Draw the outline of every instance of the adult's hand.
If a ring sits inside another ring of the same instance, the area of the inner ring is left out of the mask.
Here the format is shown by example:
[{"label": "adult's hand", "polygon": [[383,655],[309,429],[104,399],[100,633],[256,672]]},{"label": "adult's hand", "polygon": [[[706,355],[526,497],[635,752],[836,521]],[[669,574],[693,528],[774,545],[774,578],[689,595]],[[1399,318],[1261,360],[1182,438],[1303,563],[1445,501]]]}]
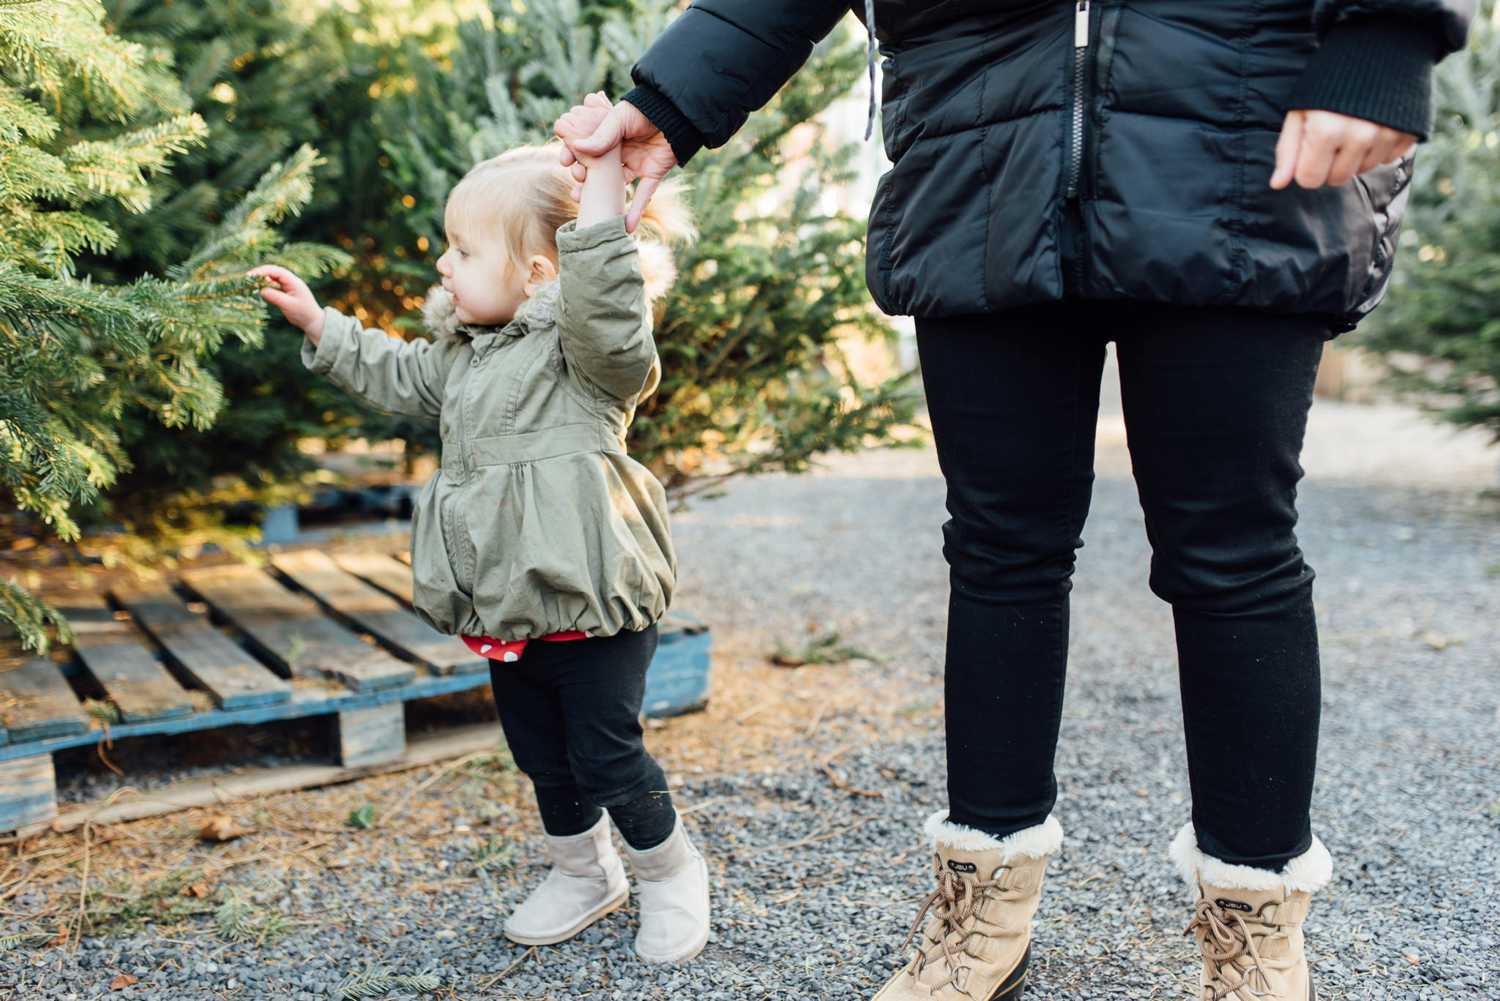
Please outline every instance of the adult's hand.
[{"label": "adult's hand", "polygon": [[1280,190],[1294,181],[1303,188],[1316,188],[1324,185],[1341,186],[1356,175],[1405,155],[1417,143],[1417,137],[1377,123],[1330,111],[1316,110],[1292,110],[1287,113],[1276,147],[1276,161],[1269,187]]},{"label": "adult's hand", "polygon": [[560,158],[563,165],[571,167],[574,178],[582,182],[587,171],[574,155],[598,156],[617,146],[621,148],[621,158],[628,176],[639,179],[626,219],[626,230],[633,233],[652,195],[676,163],[676,158],[666,138],[646,116],[628,102],[619,101],[589,137],[566,139]]}]

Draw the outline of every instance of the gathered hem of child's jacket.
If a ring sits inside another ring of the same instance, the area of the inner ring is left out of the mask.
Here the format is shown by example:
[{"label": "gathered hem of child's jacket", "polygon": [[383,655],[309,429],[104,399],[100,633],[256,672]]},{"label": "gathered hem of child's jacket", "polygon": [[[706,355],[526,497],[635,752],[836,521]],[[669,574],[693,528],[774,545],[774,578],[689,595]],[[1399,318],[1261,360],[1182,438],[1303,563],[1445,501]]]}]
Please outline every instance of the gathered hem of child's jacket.
[{"label": "gathered hem of child's jacket", "polygon": [[[521,659],[530,640],[504,640],[496,637],[463,635],[459,638],[475,653],[488,659],[509,663],[516,662]],[[590,638],[589,633],[575,630],[545,635],[537,638],[541,641],[550,642],[569,642]]]}]

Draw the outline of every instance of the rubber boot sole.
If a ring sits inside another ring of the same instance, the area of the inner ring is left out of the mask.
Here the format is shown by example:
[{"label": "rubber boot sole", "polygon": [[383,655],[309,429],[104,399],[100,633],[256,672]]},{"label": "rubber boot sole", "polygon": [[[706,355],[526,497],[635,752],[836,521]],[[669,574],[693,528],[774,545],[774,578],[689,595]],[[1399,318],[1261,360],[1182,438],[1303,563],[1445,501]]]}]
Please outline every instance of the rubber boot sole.
[{"label": "rubber boot sole", "polygon": [[502,931],[506,938],[518,944],[532,946],[557,944],[572,938],[600,919],[624,906],[628,899],[628,890],[584,916],[565,931],[545,936],[532,936],[516,934],[508,930]]},{"label": "rubber boot sole", "polygon": [[1031,948],[1029,943],[1026,950],[1017,966],[1006,979],[990,996],[989,1001],[1020,1001],[1024,993],[1029,966]]}]

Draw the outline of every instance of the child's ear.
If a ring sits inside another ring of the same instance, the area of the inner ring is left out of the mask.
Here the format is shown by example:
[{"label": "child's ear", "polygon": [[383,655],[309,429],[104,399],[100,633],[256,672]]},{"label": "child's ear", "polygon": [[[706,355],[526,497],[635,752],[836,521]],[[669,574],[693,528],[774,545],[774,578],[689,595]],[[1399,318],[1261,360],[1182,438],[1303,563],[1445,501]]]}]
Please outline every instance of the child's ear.
[{"label": "child's ear", "polygon": [[558,277],[558,270],[556,264],[547,256],[538,254],[531,257],[528,262],[529,268],[525,291],[528,296],[533,295],[540,286]]}]

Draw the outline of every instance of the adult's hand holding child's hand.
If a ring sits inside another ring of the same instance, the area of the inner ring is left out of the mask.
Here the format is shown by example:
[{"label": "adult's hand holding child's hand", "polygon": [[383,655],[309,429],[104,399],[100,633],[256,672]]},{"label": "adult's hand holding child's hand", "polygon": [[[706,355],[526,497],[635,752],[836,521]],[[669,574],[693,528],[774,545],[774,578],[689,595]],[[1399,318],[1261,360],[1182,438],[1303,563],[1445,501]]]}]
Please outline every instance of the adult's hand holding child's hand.
[{"label": "adult's hand holding child's hand", "polygon": [[[570,163],[577,161],[572,170],[576,181],[584,181],[586,168],[603,154],[584,153],[573,149],[572,144],[589,139],[607,118],[613,106],[602,91],[588,94],[581,104],[575,105],[558,119],[554,126],[554,134],[568,146],[564,155]],[[605,154],[616,147],[605,148]]]},{"label": "adult's hand holding child's hand", "polygon": [[[614,148],[619,148],[627,180],[640,179],[625,220],[627,231],[634,231],[652,195],[676,163],[676,156],[665,136],[645,115],[627,101],[614,104],[587,136],[573,138],[558,131],[566,146],[559,157],[563,165],[572,167],[575,180],[583,181],[588,166],[580,158],[598,156]],[[579,110],[576,105],[564,118]]]},{"label": "adult's hand holding child's hand", "polygon": [[288,269],[274,265],[261,265],[247,272],[248,276],[268,279],[271,283],[260,290],[261,297],[281,310],[288,322],[302,330],[314,345],[318,343],[324,323],[322,310],[305,282]]}]

